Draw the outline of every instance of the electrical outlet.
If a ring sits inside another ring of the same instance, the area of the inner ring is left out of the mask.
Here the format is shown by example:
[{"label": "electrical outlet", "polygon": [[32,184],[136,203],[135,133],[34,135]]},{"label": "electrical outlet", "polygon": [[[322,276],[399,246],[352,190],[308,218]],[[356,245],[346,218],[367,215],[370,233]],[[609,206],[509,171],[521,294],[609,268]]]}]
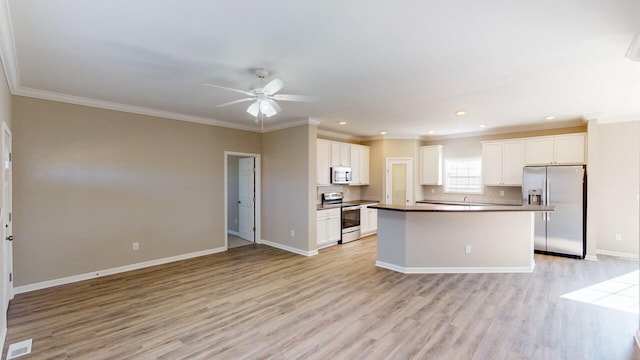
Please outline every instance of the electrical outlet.
[{"label": "electrical outlet", "polygon": [[504,196],[505,192],[504,194],[504,190],[501,190],[500,192],[500,196]]},{"label": "electrical outlet", "polygon": [[615,238],[613,238],[617,241],[622,241],[622,234],[618,233],[616,235],[615,233]]},{"label": "electrical outlet", "polygon": [[290,232],[291,237],[294,237],[295,236],[295,232],[296,231],[292,230]]},{"label": "electrical outlet", "polygon": [[471,252],[471,246],[469,245],[468,244],[465,248],[465,253],[470,254]]},{"label": "electrical outlet", "polygon": [[433,194],[435,193],[435,189],[432,188],[431,191],[432,195]]},{"label": "electrical outlet", "polygon": [[132,245],[132,250],[134,251],[138,251],[139,249],[139,244],[138,242],[134,242]]}]

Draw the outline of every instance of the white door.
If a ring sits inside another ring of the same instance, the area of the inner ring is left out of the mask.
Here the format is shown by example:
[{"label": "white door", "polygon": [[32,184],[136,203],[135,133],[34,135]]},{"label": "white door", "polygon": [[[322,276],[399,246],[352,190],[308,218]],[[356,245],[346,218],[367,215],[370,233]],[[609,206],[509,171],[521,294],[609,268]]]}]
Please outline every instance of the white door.
[{"label": "white door", "polygon": [[3,158],[2,171],[3,197],[1,215],[3,224],[4,252],[3,260],[4,266],[4,274],[9,278],[3,279],[2,283],[6,284],[4,291],[5,296],[4,301],[4,309],[7,309],[8,303],[13,296],[13,252],[12,243],[13,239],[12,226],[12,158],[11,151],[12,147],[11,140],[12,139],[10,130],[3,123],[2,148],[2,160]]},{"label": "white door", "polygon": [[413,160],[410,158],[387,158],[386,165],[386,203],[396,205],[409,205],[412,203],[413,193]]},{"label": "white door", "polygon": [[255,242],[255,186],[254,157],[250,157],[248,158],[240,158],[239,161],[239,237],[249,241]]}]

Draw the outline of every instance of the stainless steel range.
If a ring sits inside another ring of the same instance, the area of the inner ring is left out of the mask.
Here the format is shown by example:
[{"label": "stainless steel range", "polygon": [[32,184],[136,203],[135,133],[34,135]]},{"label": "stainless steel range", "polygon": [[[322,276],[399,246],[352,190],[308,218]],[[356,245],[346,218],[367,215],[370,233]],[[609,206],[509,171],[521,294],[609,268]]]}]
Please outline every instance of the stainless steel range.
[{"label": "stainless steel range", "polygon": [[351,204],[343,202],[343,193],[341,192],[322,193],[322,205],[335,205],[341,207],[341,239],[338,243],[345,243],[359,239],[361,234],[360,219],[360,214],[361,206],[359,205]]}]

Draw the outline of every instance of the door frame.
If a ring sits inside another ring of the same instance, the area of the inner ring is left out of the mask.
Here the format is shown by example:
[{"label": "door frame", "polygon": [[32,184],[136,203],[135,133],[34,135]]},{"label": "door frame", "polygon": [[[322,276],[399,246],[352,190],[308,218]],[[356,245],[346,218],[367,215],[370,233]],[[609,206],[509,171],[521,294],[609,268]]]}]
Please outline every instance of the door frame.
[{"label": "door frame", "polygon": [[256,244],[260,243],[261,239],[261,155],[254,153],[245,153],[241,152],[225,151],[224,154],[224,225],[224,237],[225,241],[224,246],[225,250],[228,250],[228,166],[229,156],[253,157],[255,160],[255,196],[256,200],[254,204],[255,210],[255,227],[256,227],[254,239]]},{"label": "door frame", "polygon": [[[2,229],[2,279],[0,283],[2,287],[3,300],[3,308],[5,315],[8,308],[9,301],[14,298],[13,282],[8,280],[9,274],[14,274],[13,263],[13,246],[6,240],[7,236],[12,235],[12,225],[11,228],[11,234],[8,233],[6,225]],[[12,133],[6,122],[2,121],[2,136],[1,143],[2,179],[0,179],[0,184],[2,187],[2,202],[0,210],[0,215],[2,219],[2,226],[10,221],[7,215],[7,208],[12,202],[12,190],[13,188],[12,179],[10,180],[11,188],[6,197],[4,193],[5,180],[4,176],[5,172],[4,160],[7,154],[5,152],[5,138],[4,134],[6,131],[12,141]],[[12,144],[9,144],[9,152],[12,153]],[[12,177],[13,170],[10,172]]]},{"label": "door frame", "polygon": [[413,174],[413,158],[407,157],[386,157],[385,178],[385,204],[391,204],[392,180],[391,173],[391,169],[393,164],[405,164],[406,166],[406,196],[409,203],[405,201],[405,205],[409,205],[413,200],[413,181],[414,183]]}]

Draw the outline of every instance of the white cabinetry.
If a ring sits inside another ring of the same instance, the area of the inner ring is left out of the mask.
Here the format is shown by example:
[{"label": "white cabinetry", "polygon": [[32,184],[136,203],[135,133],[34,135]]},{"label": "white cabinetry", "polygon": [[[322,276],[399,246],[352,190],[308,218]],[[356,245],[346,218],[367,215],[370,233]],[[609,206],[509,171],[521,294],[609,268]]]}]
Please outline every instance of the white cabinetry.
[{"label": "white cabinetry", "polygon": [[349,167],[351,166],[351,162],[350,158],[351,154],[351,144],[345,143],[335,142],[331,142],[331,167],[340,166],[344,166]]},{"label": "white cabinetry", "polygon": [[435,145],[433,146],[422,146],[420,149],[420,185],[442,185],[442,155],[443,145]]},{"label": "white cabinetry", "polygon": [[322,248],[337,244],[341,237],[341,219],[340,208],[334,208],[336,209],[320,210],[317,211],[317,248]]},{"label": "white cabinetry", "polygon": [[331,182],[330,171],[331,163],[330,165],[331,151],[331,143],[328,141],[318,139],[317,142],[317,153],[316,172],[317,180],[316,184],[323,186],[329,186]]},{"label": "white cabinetry", "polygon": [[351,145],[350,159],[352,172],[352,185],[369,185],[369,147],[360,145]]},{"label": "white cabinetry", "polygon": [[368,208],[368,205],[363,205],[361,208],[361,218],[360,216],[361,224],[361,237],[367,236],[373,234],[377,232],[377,209]]},{"label": "white cabinetry", "polygon": [[320,139],[317,139],[316,180],[316,185],[321,186],[327,186],[331,185],[331,167],[340,166],[352,167],[352,185],[369,185],[370,154],[370,150],[368,146],[338,142]]},{"label": "white cabinetry", "polygon": [[586,137],[584,133],[574,134],[560,135],[532,138],[526,139],[526,165],[570,164],[584,164],[586,159],[585,154],[585,149]]},{"label": "white cabinetry", "polygon": [[497,185],[506,186],[504,185],[518,186],[522,184],[522,169],[525,164],[525,142],[521,140],[516,140],[512,141],[500,141],[482,142],[483,185]]}]

